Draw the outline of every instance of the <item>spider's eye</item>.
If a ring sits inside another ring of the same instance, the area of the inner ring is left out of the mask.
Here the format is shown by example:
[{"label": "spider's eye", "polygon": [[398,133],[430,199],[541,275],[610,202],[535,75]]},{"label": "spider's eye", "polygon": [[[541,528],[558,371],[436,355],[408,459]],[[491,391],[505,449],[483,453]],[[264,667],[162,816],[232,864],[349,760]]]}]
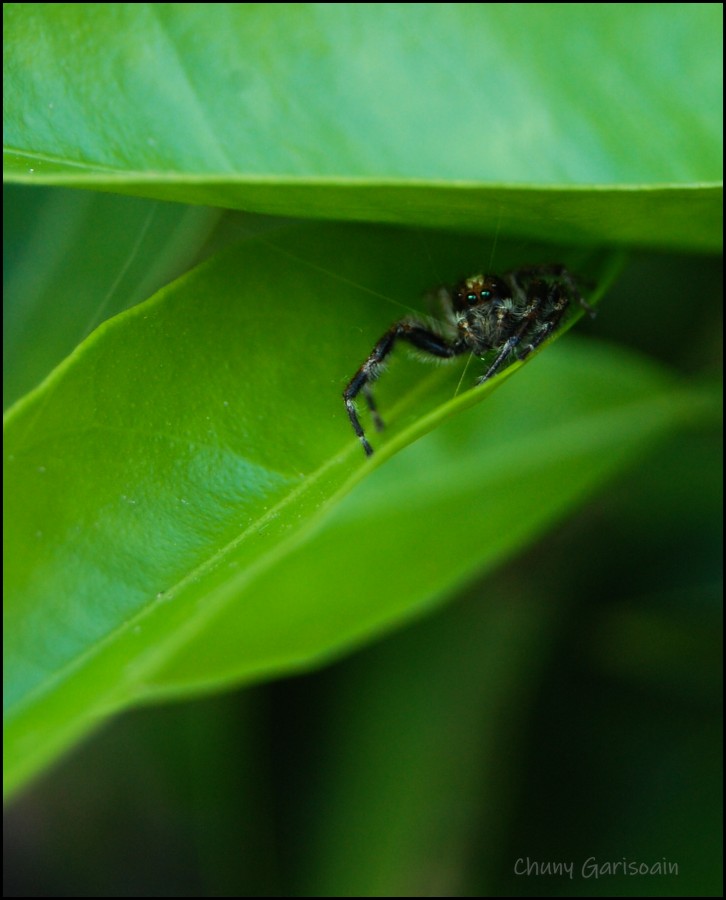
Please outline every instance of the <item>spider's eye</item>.
[{"label": "spider's eye", "polygon": [[492,295],[490,290],[484,290],[480,292],[480,297],[482,301],[485,301],[490,299]]},{"label": "spider's eye", "polygon": [[478,298],[476,294],[474,293],[470,293],[466,295],[466,301],[470,304],[475,304],[478,302]]}]

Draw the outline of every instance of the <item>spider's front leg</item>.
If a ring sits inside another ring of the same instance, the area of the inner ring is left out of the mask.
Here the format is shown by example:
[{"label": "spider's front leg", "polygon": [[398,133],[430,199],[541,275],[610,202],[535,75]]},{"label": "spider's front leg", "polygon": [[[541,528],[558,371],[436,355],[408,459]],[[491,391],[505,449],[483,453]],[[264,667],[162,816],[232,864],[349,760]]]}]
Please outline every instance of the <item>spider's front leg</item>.
[{"label": "spider's front leg", "polygon": [[370,386],[380,376],[385,359],[390,354],[398,340],[406,341],[418,349],[439,358],[451,358],[464,352],[467,348],[460,340],[449,344],[446,339],[418,323],[404,320],[391,327],[376,344],[369,356],[350,381],[343,394],[346,409],[353,428],[360,441],[367,456],[372,456],[373,450],[366,437],[357,414],[354,401],[359,393],[363,393],[377,429],[382,430],[384,424],[377,410]]}]

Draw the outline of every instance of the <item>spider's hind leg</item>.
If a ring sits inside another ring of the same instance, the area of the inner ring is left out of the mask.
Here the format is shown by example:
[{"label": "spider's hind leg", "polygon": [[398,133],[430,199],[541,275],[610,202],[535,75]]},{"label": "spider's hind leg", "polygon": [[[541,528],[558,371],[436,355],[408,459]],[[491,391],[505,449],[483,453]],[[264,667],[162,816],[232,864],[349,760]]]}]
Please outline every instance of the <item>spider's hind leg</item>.
[{"label": "spider's hind leg", "polygon": [[[578,281],[564,264],[542,264],[544,265],[529,266],[510,273],[510,280],[520,288],[529,287],[537,280],[544,278],[555,279],[565,287],[569,299],[576,300],[583,310],[592,318],[596,318],[597,312],[585,299],[581,294]],[[592,284],[587,285],[591,288]]]},{"label": "spider's hind leg", "polygon": [[541,300],[540,305],[544,302],[551,307],[546,316],[537,321],[537,316],[533,315],[525,324],[525,334],[529,330],[529,326],[532,325],[529,335],[529,341],[516,356],[520,362],[525,359],[541,345],[558,327],[570,302],[568,296],[561,291],[558,285],[550,285],[545,299]]}]

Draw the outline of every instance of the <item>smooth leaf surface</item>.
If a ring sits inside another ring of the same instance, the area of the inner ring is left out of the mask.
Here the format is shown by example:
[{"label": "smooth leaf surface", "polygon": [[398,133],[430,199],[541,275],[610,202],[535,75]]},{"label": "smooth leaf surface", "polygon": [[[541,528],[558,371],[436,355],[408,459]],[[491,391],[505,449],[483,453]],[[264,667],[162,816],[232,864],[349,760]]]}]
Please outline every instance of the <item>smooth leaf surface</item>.
[{"label": "smooth leaf surface", "polygon": [[4,409],[40,382],[59,363],[102,321],[145,299],[173,278],[181,274],[194,260],[199,247],[218,220],[221,211],[119,196],[53,188],[33,189],[11,185],[4,190],[3,403]]},{"label": "smooth leaf surface", "polygon": [[[11,410],[6,421],[6,701],[9,783],[12,787],[111,710],[147,696],[207,688],[310,664],[401,620],[480,567],[508,555],[625,462],[634,449],[680,420],[694,402],[652,369],[607,353],[558,357],[547,347],[508,384],[501,419],[480,430],[479,410],[472,409],[422,453],[401,457],[403,469],[384,468],[348,509],[340,499],[370,467],[350,429],[339,392],[375,339],[433,279],[422,271],[419,234],[338,226],[289,232],[281,244],[261,237],[221,254],[144,303],[101,326],[43,385]],[[413,361],[401,360],[380,384],[379,403],[390,422],[390,433],[378,440],[374,465],[457,410],[469,408],[503,378],[472,392],[475,368],[440,368],[429,374]],[[425,264],[450,280],[469,268],[481,245],[458,237],[430,242]],[[375,570],[351,578],[362,532],[380,541],[373,552],[382,571],[414,543],[426,565],[392,566],[386,590],[376,593]],[[566,264],[598,280],[610,262],[562,251]],[[504,269],[526,248],[501,246],[497,253]],[[341,518],[316,531],[332,509]],[[444,533],[430,527],[434,520],[448,523]],[[526,259],[544,262],[530,246]],[[540,376],[519,382],[536,367]],[[509,391],[521,382],[520,400]]]},{"label": "smooth leaf surface", "polygon": [[414,9],[405,4],[151,4],[5,4],[5,174],[13,181],[78,186],[285,215],[407,223],[578,241],[631,242],[712,250],[720,246],[721,112],[721,7],[717,4],[423,4]]},{"label": "smooth leaf surface", "polygon": [[[153,680],[164,693],[178,693],[262,673],[275,654],[280,664],[307,665],[311,657],[327,657],[357,643],[364,634],[378,632],[425,608],[455,586],[503,561],[562,516],[682,416],[699,415],[696,395],[677,396],[657,372],[609,349],[559,348],[554,359],[548,355],[488,400],[485,409],[471,408],[395,456],[340,502],[310,543],[293,548],[283,564],[265,571],[248,591],[249,605],[231,604]],[[310,583],[315,585],[314,606],[301,602]]]}]

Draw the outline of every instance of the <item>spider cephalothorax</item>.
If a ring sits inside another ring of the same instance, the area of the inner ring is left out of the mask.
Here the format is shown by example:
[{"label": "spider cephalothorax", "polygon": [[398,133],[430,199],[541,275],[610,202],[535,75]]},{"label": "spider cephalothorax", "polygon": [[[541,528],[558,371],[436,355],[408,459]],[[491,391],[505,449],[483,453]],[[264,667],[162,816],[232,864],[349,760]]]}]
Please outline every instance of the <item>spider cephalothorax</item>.
[{"label": "spider cephalothorax", "polygon": [[553,264],[515,269],[501,276],[479,274],[463,280],[451,290],[441,291],[447,317],[440,333],[414,319],[405,319],[392,326],[376,344],[369,356],[350,381],[343,394],[349,418],[366,454],[370,456],[373,452],[360,423],[354,402],[357,395],[363,393],[376,427],[381,431],[383,423],[377,411],[370,386],[380,375],[382,364],[400,339],[435,357],[446,359],[469,353],[482,357],[492,353],[492,358],[484,375],[477,382],[483,383],[503,369],[509,361],[525,359],[556,329],[572,300],[593,312],[581,295],[573,278],[563,265]]}]

